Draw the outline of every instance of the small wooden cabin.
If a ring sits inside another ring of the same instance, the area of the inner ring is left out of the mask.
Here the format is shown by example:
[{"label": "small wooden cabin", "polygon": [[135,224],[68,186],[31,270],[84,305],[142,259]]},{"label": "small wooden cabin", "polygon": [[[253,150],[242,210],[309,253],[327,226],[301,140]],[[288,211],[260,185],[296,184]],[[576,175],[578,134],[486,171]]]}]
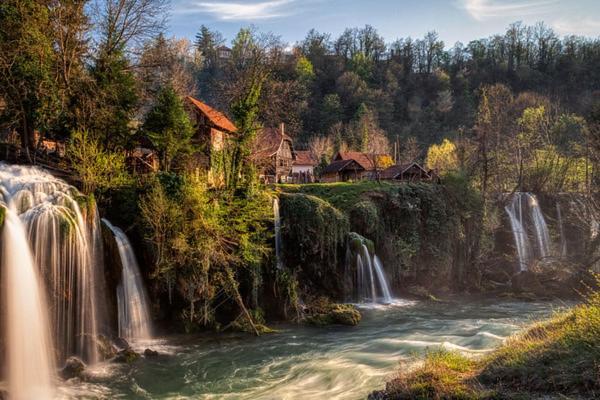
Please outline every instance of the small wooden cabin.
[{"label": "small wooden cabin", "polygon": [[424,168],[415,162],[402,165],[394,165],[384,170],[381,174],[381,179],[394,181],[409,182],[432,181],[432,175]]},{"label": "small wooden cabin", "polygon": [[349,160],[339,160],[331,162],[321,173],[321,182],[327,183],[330,182],[342,182],[362,180],[365,173],[365,168],[355,160],[351,159]]}]

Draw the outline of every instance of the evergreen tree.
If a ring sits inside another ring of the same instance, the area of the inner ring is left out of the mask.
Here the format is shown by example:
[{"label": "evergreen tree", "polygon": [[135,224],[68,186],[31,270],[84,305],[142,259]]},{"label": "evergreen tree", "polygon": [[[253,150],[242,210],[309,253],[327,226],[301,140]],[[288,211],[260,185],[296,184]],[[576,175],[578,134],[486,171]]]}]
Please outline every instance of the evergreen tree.
[{"label": "evergreen tree", "polygon": [[193,127],[186,112],[182,101],[171,86],[167,86],[159,92],[155,105],[147,114],[144,122],[143,129],[158,151],[161,159],[162,167],[165,171],[169,171],[172,166],[175,159],[180,155],[191,151],[191,141],[194,131]]}]

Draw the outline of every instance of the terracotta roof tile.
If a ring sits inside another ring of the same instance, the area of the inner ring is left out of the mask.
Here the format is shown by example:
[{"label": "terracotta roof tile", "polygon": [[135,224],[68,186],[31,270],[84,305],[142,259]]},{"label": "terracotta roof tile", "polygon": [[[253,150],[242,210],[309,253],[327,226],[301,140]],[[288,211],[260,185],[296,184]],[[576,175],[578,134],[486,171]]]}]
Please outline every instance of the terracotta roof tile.
[{"label": "terracotta roof tile", "polygon": [[214,125],[223,130],[229,132],[236,132],[237,130],[236,126],[222,113],[218,111],[204,103],[188,95],[187,99],[192,104],[206,116]]}]

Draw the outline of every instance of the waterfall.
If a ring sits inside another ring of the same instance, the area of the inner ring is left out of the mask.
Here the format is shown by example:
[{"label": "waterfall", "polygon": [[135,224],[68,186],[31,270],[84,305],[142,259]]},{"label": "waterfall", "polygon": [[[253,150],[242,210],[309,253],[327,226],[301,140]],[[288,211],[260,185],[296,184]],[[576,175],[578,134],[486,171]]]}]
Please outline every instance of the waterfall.
[{"label": "waterfall", "polygon": [[21,400],[32,399],[48,400],[53,398],[52,382],[53,372],[52,350],[45,295],[38,276],[39,272],[35,265],[22,223],[13,210],[4,208],[5,217],[2,240],[2,297],[4,306],[5,358],[5,373],[8,384],[8,392],[11,399]]},{"label": "waterfall", "polygon": [[558,202],[557,201],[556,206],[557,216],[559,228],[560,238],[560,251],[561,257],[565,258],[567,255],[567,244],[565,235],[561,209],[560,203]]},{"label": "waterfall", "polygon": [[[83,196],[72,186],[35,167],[13,166],[0,163],[0,185],[4,201],[21,221],[32,252],[33,263],[44,279],[48,302],[49,317],[57,360],[62,360],[71,355],[77,355],[91,363],[98,361],[99,357],[95,340],[98,332],[101,299],[96,280],[104,276],[102,260],[98,258],[99,251],[95,249],[94,228],[98,224],[95,204]],[[6,248],[8,255],[17,252],[16,248]],[[2,238],[7,241],[7,233]]]},{"label": "waterfall", "polygon": [[[536,196],[530,193],[522,192],[516,192],[511,201],[505,208],[505,210],[509,218],[519,261],[519,266],[521,271],[526,271],[535,256],[534,251],[535,250],[539,259],[547,258],[551,252],[551,242],[548,228]],[[535,246],[532,245],[530,238],[530,232],[535,238]],[[527,230],[528,223],[534,228]],[[524,209],[528,210],[529,214],[524,213]]]},{"label": "waterfall", "polygon": [[276,264],[278,269],[283,269],[283,263],[281,253],[282,240],[281,235],[281,222],[279,204],[279,200],[276,196],[273,200],[274,227],[275,241]]},{"label": "waterfall", "polygon": [[151,326],[148,297],[144,287],[143,281],[133,249],[125,233],[119,228],[114,226],[106,219],[101,220],[112,232],[116,241],[122,266],[122,271],[121,280],[117,287],[118,321],[119,336],[128,339],[151,339]]},{"label": "waterfall", "polygon": [[392,303],[392,298],[391,293],[385,275],[381,261],[377,255],[375,255],[373,264],[381,287],[381,291],[383,295],[383,299],[385,303]]},{"label": "waterfall", "polygon": [[353,256],[349,246],[347,250],[346,263],[346,277],[352,281],[353,296],[351,301],[357,301],[361,303],[370,303],[375,304],[379,302],[390,304],[393,300],[381,261],[376,255],[371,255],[367,247],[364,243],[360,243]]}]

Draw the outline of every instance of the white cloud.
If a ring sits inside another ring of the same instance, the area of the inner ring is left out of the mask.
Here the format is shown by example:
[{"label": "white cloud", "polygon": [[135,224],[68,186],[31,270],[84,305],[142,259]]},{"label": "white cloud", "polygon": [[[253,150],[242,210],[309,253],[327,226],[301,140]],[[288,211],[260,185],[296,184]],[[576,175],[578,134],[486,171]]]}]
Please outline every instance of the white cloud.
[{"label": "white cloud", "polygon": [[298,0],[271,0],[251,3],[229,2],[217,2],[195,1],[189,3],[178,11],[183,12],[197,12],[209,14],[220,20],[242,20],[246,21],[276,18],[291,15],[293,11],[288,7]]},{"label": "white cloud", "polygon": [[475,20],[482,21],[495,18],[519,18],[532,15],[540,16],[552,10],[558,4],[558,0],[509,0],[505,1],[501,0],[458,0],[459,6],[468,12]]},{"label": "white cloud", "polygon": [[569,19],[558,19],[552,23],[552,27],[561,35],[577,35],[599,37],[600,35],[600,19],[582,18],[577,20]]}]

